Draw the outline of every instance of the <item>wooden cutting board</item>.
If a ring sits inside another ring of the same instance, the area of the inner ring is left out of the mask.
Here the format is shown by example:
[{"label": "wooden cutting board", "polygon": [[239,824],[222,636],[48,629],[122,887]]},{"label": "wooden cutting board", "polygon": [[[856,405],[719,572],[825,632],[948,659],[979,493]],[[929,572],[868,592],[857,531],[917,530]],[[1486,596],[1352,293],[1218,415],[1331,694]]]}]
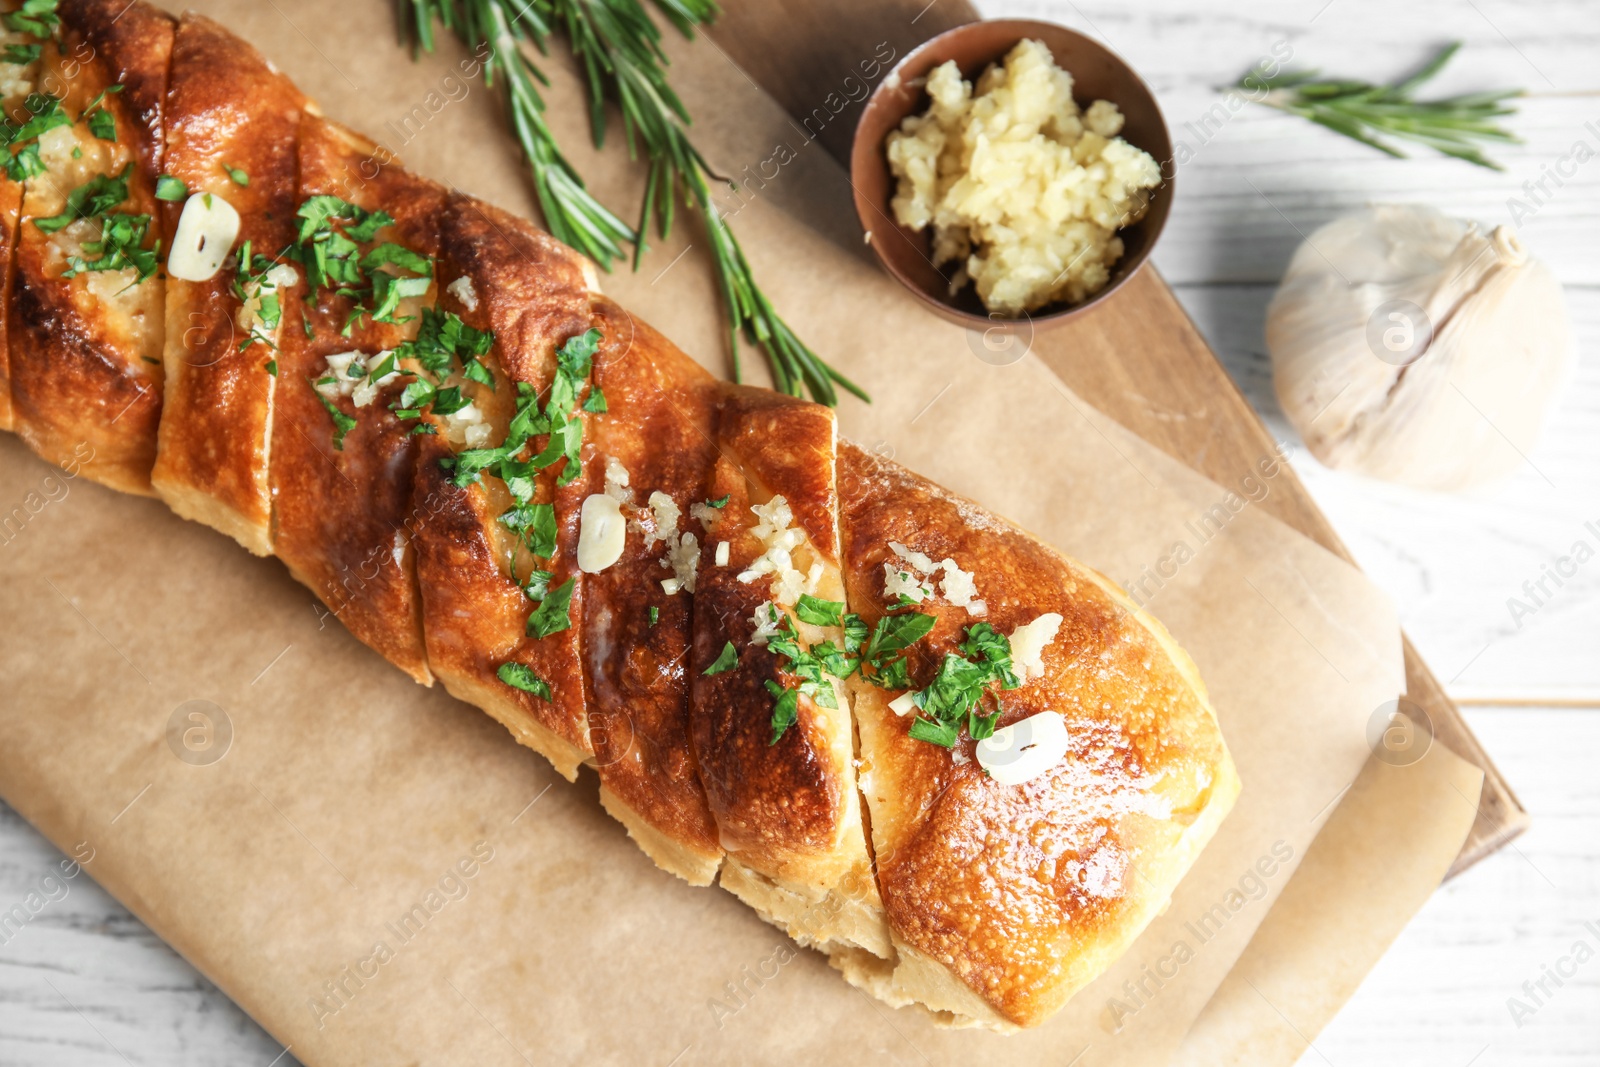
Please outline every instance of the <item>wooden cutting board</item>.
[{"label": "wooden cutting board", "polygon": [[[1164,451],[1223,486],[1238,485],[1260,458],[1274,453],[1274,440],[1154,268],[1148,265],[1095,311],[1034,336],[1033,350],[1078,395]],[[897,58],[941,31],[979,18],[966,0],[810,0],[802,5],[745,0],[731,4],[710,32],[716,43],[798,120],[853,94],[858,100],[821,127],[819,143],[846,167],[861,96],[861,63],[887,41]],[[1451,877],[1510,841],[1528,826],[1527,814],[1409,639],[1404,640],[1408,699],[1425,711],[1437,740],[1485,771],[1478,818],[1451,872]],[[1269,513],[1342,558],[1355,562],[1295,474],[1285,466],[1274,491],[1259,502]]]}]

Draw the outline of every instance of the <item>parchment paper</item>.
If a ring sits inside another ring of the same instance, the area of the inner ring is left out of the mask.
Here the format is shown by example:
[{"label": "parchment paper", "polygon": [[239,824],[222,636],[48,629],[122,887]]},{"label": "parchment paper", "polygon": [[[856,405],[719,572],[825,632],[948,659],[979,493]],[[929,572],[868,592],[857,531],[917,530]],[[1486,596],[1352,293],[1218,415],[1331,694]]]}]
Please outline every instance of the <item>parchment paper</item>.
[{"label": "parchment paper", "polygon": [[[1421,900],[1432,892],[1456,856],[1475,819],[1484,772],[1435,743],[1415,764],[1371,759],[1311,847],[1300,869],[1185,1039],[1175,1062],[1188,1067],[1287,1067],[1297,1062],[1413,915],[1412,910],[1386,910],[1385,905],[1408,896]],[[1374,885],[1385,887],[1377,907],[1370,896]]]},{"label": "parchment paper", "polygon": [[[175,518],[158,503],[119,496],[33,460],[14,439],[0,441],[0,516],[26,516],[0,543],[1,676],[6,679],[0,785],[6,799],[63,848],[92,848],[88,871],[310,1064],[785,1062],[847,1056],[919,1063],[1150,1063],[1166,1058],[1233,965],[1368,754],[1368,720],[1403,684],[1393,609],[1359,573],[1250,506],[1272,490],[1278,457],[1262,456],[1256,479],[1227,488],[1204,480],[1093,411],[1029,356],[1003,367],[980,358],[981,342],[924,314],[855,247],[842,174],[708,43],[674,49],[680,86],[710,160],[730,175],[784,157],[762,189],[750,182],[735,224],[765,288],[812,345],[874,393],[875,404],[842,406],[845,432],[1005,514],[1131,587],[1161,617],[1200,664],[1246,786],[1238,806],[1164,914],[1118,965],[1042,1029],[1013,1038],[940,1030],[869,1000],[722,892],[691,889],[653,868],[597,806],[592,775],[569,787],[480,712],[413,684],[349,637],[275,561],[251,559],[221,536]],[[393,47],[389,4],[344,4],[336,21],[316,4],[199,4],[256,43],[335,116],[378,137],[420,171],[522,212],[533,209],[496,108],[450,47],[414,66]],[[723,326],[691,225],[632,273],[612,275],[607,290],[715,369],[724,371]],[[602,200],[629,214],[641,184],[618,150],[594,157],[570,74],[552,62],[551,121]],[[1414,884],[1367,887],[1407,916],[1421,902]]]}]

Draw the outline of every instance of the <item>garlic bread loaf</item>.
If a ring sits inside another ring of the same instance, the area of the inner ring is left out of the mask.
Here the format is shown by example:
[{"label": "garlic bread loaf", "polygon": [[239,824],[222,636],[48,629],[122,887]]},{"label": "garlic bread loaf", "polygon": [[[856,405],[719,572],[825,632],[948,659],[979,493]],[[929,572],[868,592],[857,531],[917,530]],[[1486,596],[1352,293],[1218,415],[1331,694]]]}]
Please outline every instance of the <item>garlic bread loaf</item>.
[{"label": "garlic bread loaf", "polygon": [[257,51],[210,20],[119,0],[63,0],[56,12],[5,21],[0,83],[11,153],[0,184],[0,421],[40,455],[121,491],[159,495],[176,512],[281,560],[357,638],[415,679],[482,708],[569,779],[592,767],[604,807],[657,865],[695,885],[719,884],[873,995],[952,1024],[1008,1030],[1040,1024],[1119,955],[1163,906],[1231,805],[1240,785],[1198,671],[1166,631],[1102,577],[972,503],[839,439],[834,411],[784,394],[722,382],[599,291],[593,264],[523,219],[412,173],[366,138],[328,118]]}]

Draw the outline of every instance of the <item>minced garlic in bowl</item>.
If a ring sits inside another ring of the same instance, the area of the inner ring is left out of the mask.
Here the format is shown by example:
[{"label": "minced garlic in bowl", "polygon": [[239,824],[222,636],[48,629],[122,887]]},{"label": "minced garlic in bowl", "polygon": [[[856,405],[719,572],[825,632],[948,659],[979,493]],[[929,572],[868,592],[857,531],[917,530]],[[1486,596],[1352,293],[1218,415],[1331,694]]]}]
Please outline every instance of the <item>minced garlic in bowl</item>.
[{"label": "minced garlic in bowl", "polygon": [[971,280],[988,310],[1012,317],[1057,302],[1080,303],[1106,287],[1124,246],[1116,231],[1141,219],[1162,176],[1155,158],[1118,137],[1124,118],[1115,105],[1102,99],[1081,110],[1073,99],[1071,75],[1059,67],[1042,41],[1023,40],[979,78],[975,92],[952,60],[932,70],[926,84],[932,103],[926,114],[908,117],[887,140],[888,161],[899,185],[891,206],[900,225],[919,231],[932,224],[934,265],[965,260],[950,282],[952,294]]}]

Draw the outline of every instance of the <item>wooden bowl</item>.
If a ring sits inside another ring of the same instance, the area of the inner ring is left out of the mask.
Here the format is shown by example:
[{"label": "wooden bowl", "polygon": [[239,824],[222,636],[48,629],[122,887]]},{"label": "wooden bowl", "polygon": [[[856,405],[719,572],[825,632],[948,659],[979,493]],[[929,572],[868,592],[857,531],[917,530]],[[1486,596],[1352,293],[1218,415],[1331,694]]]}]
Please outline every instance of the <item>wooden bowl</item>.
[{"label": "wooden bowl", "polygon": [[[1143,266],[1166,221],[1172,202],[1175,170],[1170,136],[1152,91],[1121,58],[1093,40],[1063,26],[1034,20],[991,20],[959,26],[933,38],[908,53],[872,92],[857,126],[850,159],[856,209],[868,242],[886,269],[940,316],[971,329],[987,330],[1003,323],[1028,323],[1030,328],[1066,321],[1107,299]],[[923,113],[929,105],[924,79],[939,64],[954,59],[965,79],[972,82],[1026,37],[1042,41],[1074,81],[1074,96],[1081,108],[1100,98],[1114,102],[1126,117],[1121,136],[1159,161],[1164,179],[1153,191],[1148,211],[1139,221],[1118,231],[1126,247],[1105,288],[1081,304],[1052,304],[1016,320],[987,311],[970,282],[952,297],[948,277],[961,265],[954,261],[937,270],[931,263],[932,226],[918,234],[896,223],[890,205],[897,184],[887,161],[886,139],[908,115]]]}]

